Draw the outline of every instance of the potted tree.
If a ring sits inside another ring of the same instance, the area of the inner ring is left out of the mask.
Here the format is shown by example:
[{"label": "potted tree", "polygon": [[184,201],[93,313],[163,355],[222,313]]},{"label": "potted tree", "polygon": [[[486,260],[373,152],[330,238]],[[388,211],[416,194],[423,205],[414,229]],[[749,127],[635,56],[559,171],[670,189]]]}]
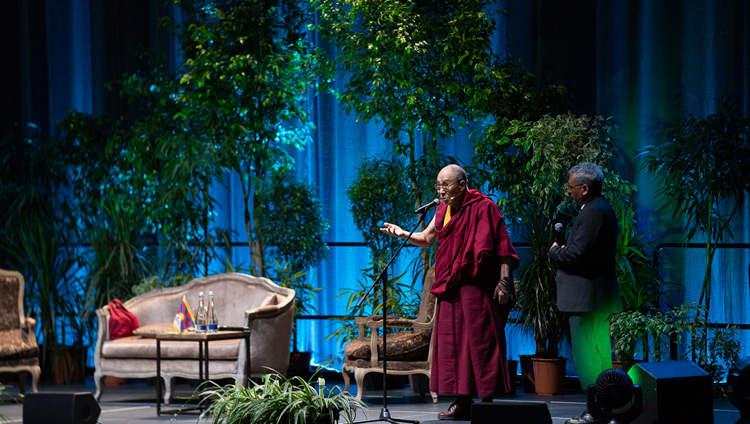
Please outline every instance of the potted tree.
[{"label": "potted tree", "polygon": [[[661,180],[662,186],[659,195],[665,202],[663,208],[672,211],[673,218],[684,217],[687,228],[683,237],[687,243],[700,237],[706,240],[706,263],[699,303],[704,306],[704,323],[707,319],[711,300],[711,280],[713,259],[719,242],[732,236],[730,225],[732,219],[744,204],[746,194],[750,189],[750,138],[747,129],[750,125],[750,117],[742,113],[739,108],[722,98],[713,114],[702,117],[685,115],[674,129],[670,140],[660,144],[646,147],[640,156],[644,159],[644,167]],[[703,343],[693,343],[692,360],[697,363],[708,362],[708,328],[704,327]]]},{"label": "potted tree", "polygon": [[76,327],[77,291],[81,288],[74,272],[79,265],[79,256],[73,248],[78,236],[73,201],[57,194],[68,189],[69,179],[59,147],[41,134],[37,126],[30,123],[24,126],[18,126],[0,139],[0,150],[7,153],[0,160],[0,201],[4,206],[0,211],[3,228],[0,232],[0,267],[20,271],[27,283],[24,309],[36,317],[41,351],[40,361],[44,376],[52,378],[56,384],[70,383],[73,378],[79,379],[84,376],[85,354],[82,343],[70,329]]},{"label": "potted tree", "polygon": [[324,288],[312,286],[308,278],[308,270],[326,257],[328,248],[323,239],[329,227],[328,221],[324,218],[316,192],[316,188],[296,179],[291,169],[272,173],[268,185],[270,190],[260,195],[261,202],[257,207],[262,211],[259,236],[267,242],[266,255],[275,262],[275,268],[271,269],[275,275],[274,279],[283,286],[295,289],[295,319],[293,325],[292,349],[290,363],[292,373],[308,377],[311,352],[299,352],[298,347],[298,317],[315,311],[314,304],[316,293]]},{"label": "potted tree", "polygon": [[[132,77],[143,82],[136,85],[141,93],[156,93],[154,105],[173,110],[171,121],[176,122],[177,130],[167,127],[167,131],[156,129],[159,139],[165,140],[163,149],[178,148],[175,157],[189,156],[206,159],[208,172],[220,169],[237,175],[243,198],[244,221],[251,258],[250,271],[257,276],[266,276],[266,243],[261,234],[263,194],[269,189],[270,176],[275,169],[290,167],[292,162],[287,149],[301,149],[311,140],[312,126],[308,119],[307,97],[314,65],[312,50],[304,33],[309,14],[303,1],[287,1],[283,7],[268,7],[268,3],[260,0],[214,3],[201,0],[178,1],[185,16],[184,23],[170,22],[181,42],[183,62],[178,73],[146,78]],[[183,167],[185,172],[196,172],[189,167]]]},{"label": "potted tree", "polygon": [[[388,261],[390,253],[398,247],[400,241],[386,235],[379,231],[383,221],[393,222],[411,228],[416,223],[416,218],[409,204],[403,201],[402,193],[408,190],[410,184],[405,172],[407,168],[399,157],[385,155],[366,159],[358,168],[354,182],[346,189],[351,205],[350,210],[370,252],[370,265],[362,271],[362,278],[357,289],[348,290],[338,296],[347,298],[347,310],[351,310],[378,277],[379,273]],[[359,311],[350,311],[358,314],[373,315],[382,314],[385,309],[389,316],[415,317],[419,307],[419,299],[413,296],[413,285],[402,281],[404,274],[395,275],[393,270],[387,270],[385,285],[387,292],[387,306],[382,304],[381,286],[376,286]],[[351,319],[344,319],[339,328],[327,337],[337,339],[343,344],[357,337],[357,327]],[[367,384],[373,383],[377,388],[377,382],[367,378]],[[388,376],[396,381],[400,381],[400,376]],[[404,256],[410,252],[404,251]]]},{"label": "potted tree", "polygon": [[[523,329],[532,333],[536,344],[534,371],[536,393],[561,393],[563,389],[564,359],[558,356],[567,326],[567,317],[557,309],[555,270],[548,260],[547,252],[554,240],[553,225],[559,221],[570,221],[573,209],[566,201],[564,186],[569,168],[586,160],[601,165],[607,173],[607,193],[618,195],[629,186],[611,169],[615,150],[613,135],[614,128],[609,121],[600,117],[575,116],[569,113],[555,116],[545,116],[536,121],[525,122],[517,121],[497,121],[492,128],[488,128],[479,143],[484,152],[495,152],[495,155],[484,155],[477,158],[476,166],[481,169],[490,188],[497,194],[506,194],[498,202],[512,229],[521,229],[526,235],[530,246],[528,258],[522,263],[522,270],[517,282],[519,318]],[[547,384],[539,380],[538,363],[546,365],[554,363],[558,370],[548,374],[558,379]]]},{"label": "potted tree", "polygon": [[[367,0],[363,1],[314,0],[312,4],[319,13],[317,32],[336,47],[336,55],[329,60],[319,59],[332,64],[331,69],[348,76],[345,80],[336,80],[333,85],[339,94],[339,99],[347,112],[353,111],[364,122],[382,123],[385,137],[393,143],[393,152],[405,162],[404,176],[410,182],[400,193],[408,195],[408,206],[413,208],[434,198],[431,182],[441,167],[455,160],[445,157],[439,146],[440,140],[450,140],[457,130],[466,126],[483,115],[481,108],[489,104],[488,93],[503,94],[518,92],[509,84],[498,84],[490,88],[493,83],[509,81],[508,67],[492,53],[491,40],[494,23],[486,8],[490,3],[486,0],[445,3],[440,9],[423,2]],[[422,273],[433,263],[434,248],[421,249]]]}]

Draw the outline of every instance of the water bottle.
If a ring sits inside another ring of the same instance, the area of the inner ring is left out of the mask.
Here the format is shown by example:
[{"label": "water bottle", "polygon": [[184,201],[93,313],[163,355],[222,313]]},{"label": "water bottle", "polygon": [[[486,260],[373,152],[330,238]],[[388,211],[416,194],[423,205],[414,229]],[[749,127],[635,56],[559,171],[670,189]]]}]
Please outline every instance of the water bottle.
[{"label": "water bottle", "polygon": [[218,329],[218,320],[214,304],[214,296],[212,291],[209,291],[209,300],[207,312],[207,325],[209,333],[215,333]]},{"label": "water bottle", "polygon": [[199,303],[198,308],[196,314],[196,333],[203,334],[207,332],[207,316],[206,307],[204,301],[203,292],[199,292]]}]

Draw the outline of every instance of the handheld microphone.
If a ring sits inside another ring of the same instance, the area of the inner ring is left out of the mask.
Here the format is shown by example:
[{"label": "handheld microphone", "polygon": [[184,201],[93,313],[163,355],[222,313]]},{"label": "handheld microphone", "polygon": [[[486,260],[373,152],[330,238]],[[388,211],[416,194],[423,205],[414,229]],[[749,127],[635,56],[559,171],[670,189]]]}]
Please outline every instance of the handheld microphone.
[{"label": "handheld microphone", "polygon": [[422,206],[417,209],[416,209],[414,213],[419,214],[424,213],[428,210],[436,206],[440,203],[440,199],[439,198],[435,198],[434,200],[429,203]]},{"label": "handheld microphone", "polygon": [[558,222],[554,225],[555,235],[555,242],[560,246],[564,245],[565,241],[564,239],[563,228],[563,224]]}]

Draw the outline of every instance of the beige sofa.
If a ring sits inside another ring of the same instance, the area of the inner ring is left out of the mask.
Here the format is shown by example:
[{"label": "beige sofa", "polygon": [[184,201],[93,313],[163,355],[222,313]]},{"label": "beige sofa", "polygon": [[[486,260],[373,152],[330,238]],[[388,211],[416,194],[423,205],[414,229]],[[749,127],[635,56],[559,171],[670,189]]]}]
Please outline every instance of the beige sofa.
[{"label": "beige sofa", "polygon": [[[156,342],[152,332],[172,330],[171,325],[184,294],[194,313],[198,303],[199,292],[203,292],[207,300],[209,291],[213,291],[220,326],[246,326],[251,329],[250,376],[258,376],[268,373],[267,367],[285,373],[288,366],[295,297],[294,290],[281,287],[266,279],[239,273],[227,273],[192,280],[183,286],[157,290],[136,297],[124,302],[124,306],[138,318],[141,328],[138,335],[111,340],[108,333],[109,307],[105,306],[96,311],[98,319],[98,334],[94,353],[96,398],[100,399],[102,391],[102,381],[105,376],[128,378],[148,378],[156,376]],[[165,399],[168,404],[171,394],[171,381],[173,377],[195,379],[199,378],[198,361],[198,343],[162,341],[161,346],[161,373],[165,383]],[[210,378],[233,378],[237,384],[246,384],[246,340],[213,341],[209,344]]]}]

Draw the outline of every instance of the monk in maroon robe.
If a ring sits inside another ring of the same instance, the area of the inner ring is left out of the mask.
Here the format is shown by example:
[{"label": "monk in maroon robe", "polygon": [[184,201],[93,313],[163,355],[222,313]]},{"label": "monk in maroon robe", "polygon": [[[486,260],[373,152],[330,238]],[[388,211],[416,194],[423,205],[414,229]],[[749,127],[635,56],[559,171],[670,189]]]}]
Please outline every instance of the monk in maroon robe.
[{"label": "monk in maroon robe", "polygon": [[[423,232],[412,234],[411,243],[421,247],[429,246],[437,237],[439,244],[435,266],[435,281],[431,290],[438,300],[436,308],[431,379],[431,391],[446,394],[455,394],[459,397],[446,412],[438,414],[438,419],[469,419],[472,397],[479,396],[484,402],[491,401],[494,393],[510,391],[504,327],[510,310],[516,301],[510,270],[518,267],[518,259],[507,233],[502,215],[494,202],[478,191],[468,189],[465,171],[459,165],[449,165],[440,172],[435,185],[441,200],[434,218]],[[384,223],[383,231],[394,236],[405,238],[409,234],[396,225]]]}]

